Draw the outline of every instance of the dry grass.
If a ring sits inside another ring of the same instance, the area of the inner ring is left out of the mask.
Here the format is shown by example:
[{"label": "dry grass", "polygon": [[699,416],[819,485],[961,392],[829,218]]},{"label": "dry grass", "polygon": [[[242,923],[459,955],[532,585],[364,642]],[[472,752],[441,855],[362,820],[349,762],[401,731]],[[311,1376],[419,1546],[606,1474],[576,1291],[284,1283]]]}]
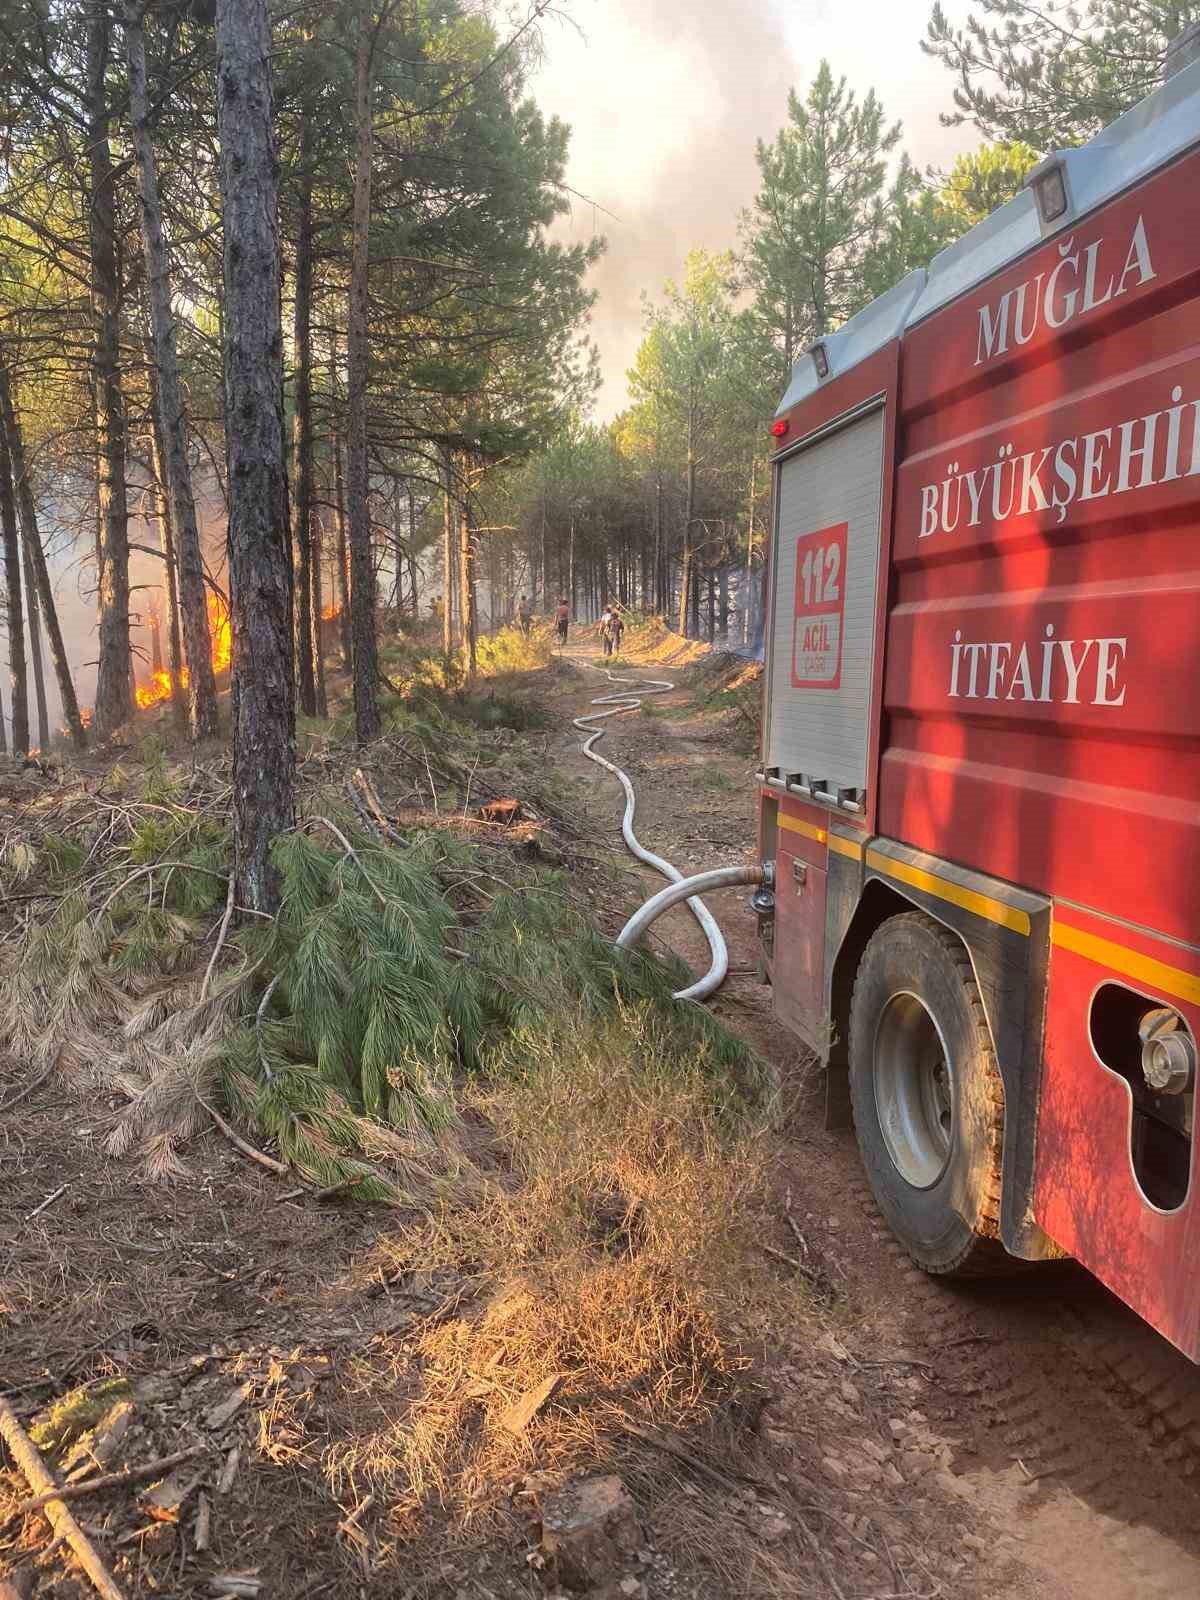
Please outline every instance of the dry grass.
[{"label": "dry grass", "polygon": [[[391,1241],[390,1270],[441,1268],[471,1276],[469,1305],[411,1337],[394,1376],[410,1397],[402,1415],[330,1446],[324,1467],[335,1489],[398,1493],[397,1520],[407,1538],[417,1537],[429,1510],[447,1514],[464,1537],[507,1520],[513,1488],[535,1469],[555,1480],[630,1452],[630,1425],[692,1435],[705,1429],[736,1400],[747,1361],[739,1343],[738,1314],[749,1274],[751,1243],[743,1223],[748,1196],[761,1181],[759,1142],[750,1128],[738,1127],[709,1080],[665,1061],[663,1046],[637,1012],[525,1051],[530,1066],[517,1077],[497,1076],[468,1090],[468,1108],[486,1121],[505,1159],[471,1207],[447,1210],[409,1237]],[[528,1427],[506,1426],[513,1403],[554,1379],[558,1384]],[[359,1399],[365,1406],[374,1375],[363,1369]]]}]

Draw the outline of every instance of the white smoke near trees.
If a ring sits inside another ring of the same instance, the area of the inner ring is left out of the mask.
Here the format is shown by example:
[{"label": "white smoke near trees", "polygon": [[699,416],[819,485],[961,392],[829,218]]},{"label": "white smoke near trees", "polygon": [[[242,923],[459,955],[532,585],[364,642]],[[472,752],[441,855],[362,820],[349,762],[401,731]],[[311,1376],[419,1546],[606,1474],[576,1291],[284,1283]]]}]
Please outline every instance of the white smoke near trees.
[{"label": "white smoke near trees", "polygon": [[[738,212],[751,204],[757,184],[756,139],[771,140],[786,121],[788,88],[804,93],[823,57],[861,94],[874,87],[889,117],[904,121],[903,143],[919,166],[948,167],[959,152],[980,142],[972,130],[940,128],[937,112],[951,109],[952,82],[944,67],[924,56],[920,47],[932,0],[875,0],[853,7],[822,0],[575,0],[566,19],[546,25],[545,61],[529,87],[546,114],[555,113],[573,127],[567,181],[598,204],[572,197],[572,215],[560,226],[564,239],[583,240],[604,233],[610,247],[589,280],[599,294],[591,331],[600,348],[604,382],[597,413],[604,420],[624,407],[626,373],[642,333],[642,292],[657,296],[666,277],[679,277],[687,250],[735,248]],[[956,21],[966,4],[944,7]]]}]

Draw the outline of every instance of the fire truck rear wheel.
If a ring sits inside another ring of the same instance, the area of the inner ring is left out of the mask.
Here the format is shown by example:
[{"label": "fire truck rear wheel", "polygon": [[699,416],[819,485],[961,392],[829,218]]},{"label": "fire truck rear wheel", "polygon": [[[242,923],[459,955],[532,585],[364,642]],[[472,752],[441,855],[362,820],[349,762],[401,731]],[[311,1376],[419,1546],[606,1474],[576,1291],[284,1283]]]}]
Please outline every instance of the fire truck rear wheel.
[{"label": "fire truck rear wheel", "polygon": [[1015,1265],[998,1242],[1003,1124],[1003,1093],[980,995],[966,950],[950,932],[921,912],[889,918],[868,941],[857,973],[852,997],[849,1037],[850,1088],[858,1143],[876,1201],[891,1228],[919,1266],[931,1273],[977,1277]]}]

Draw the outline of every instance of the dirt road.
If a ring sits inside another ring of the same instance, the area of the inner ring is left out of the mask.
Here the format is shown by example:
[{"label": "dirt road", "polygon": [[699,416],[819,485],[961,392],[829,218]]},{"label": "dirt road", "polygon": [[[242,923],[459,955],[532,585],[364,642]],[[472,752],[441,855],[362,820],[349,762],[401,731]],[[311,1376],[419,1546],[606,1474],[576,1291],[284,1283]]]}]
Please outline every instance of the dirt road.
[{"label": "dirt road", "polygon": [[[852,1134],[826,1133],[810,1064],[793,1038],[772,1022],[769,991],[756,981],[754,923],[742,890],[710,900],[730,943],[731,977],[714,1006],[731,1028],[750,1037],[782,1074],[787,1111],[779,1186],[812,1256],[835,1286],[840,1330],[832,1342],[845,1377],[827,1391],[824,1415],[812,1417],[812,1385],[790,1385],[789,1375],[811,1356],[781,1327],[767,1361],[779,1389],[767,1433],[791,1443],[794,1470],[831,1479],[846,1500],[887,1519],[911,1550],[921,1592],[958,1599],[975,1592],[1010,1600],[1189,1600],[1200,1598],[1200,1373],[1080,1269],[1070,1265],[1033,1272],[1017,1281],[968,1290],[929,1279],[912,1266],[878,1219],[861,1173]],[[732,747],[726,719],[693,708],[683,687],[641,712],[613,719],[602,751],[627,769],[639,793],[638,834],[686,873],[745,859],[754,848],[754,757]],[[615,781],[578,754],[578,736],[568,722],[608,686],[586,669],[587,688],[564,699],[555,756],[585,789],[598,837],[618,838],[621,797]],[[689,914],[679,910],[658,924],[664,939],[699,971],[707,967],[706,946]],[[594,646],[579,643],[567,653],[580,666],[595,658]],[[688,673],[650,665],[643,672],[687,681]],[[648,890],[662,881],[646,870]]]}]

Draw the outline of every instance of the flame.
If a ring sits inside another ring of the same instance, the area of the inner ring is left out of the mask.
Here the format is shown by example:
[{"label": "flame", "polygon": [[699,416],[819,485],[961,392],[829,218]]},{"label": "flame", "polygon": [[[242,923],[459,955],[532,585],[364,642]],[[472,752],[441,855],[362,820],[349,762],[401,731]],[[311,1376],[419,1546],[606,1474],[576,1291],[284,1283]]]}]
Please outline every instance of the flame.
[{"label": "flame", "polygon": [[135,698],[137,706],[141,709],[147,709],[170,698],[172,688],[170,676],[166,671],[161,670],[152,674],[150,682],[146,687],[135,687]]},{"label": "flame", "polygon": [[324,621],[332,621],[338,618],[340,614],[340,607],[336,604],[331,604],[322,609],[321,618]]},{"label": "flame", "polygon": [[228,609],[220,598],[210,591],[207,597],[207,605],[213,669],[217,675],[230,670],[232,649],[231,623]]},{"label": "flame", "polygon": [[[207,597],[207,608],[213,670],[218,675],[229,670],[231,662],[232,644],[231,623],[228,609],[220,597],[210,591]],[[141,709],[149,709],[171,698],[172,684],[169,672],[160,670],[151,674],[149,681],[145,686],[135,688],[136,705]],[[180,675],[181,685],[186,688],[189,681],[187,667],[182,667]]]}]

